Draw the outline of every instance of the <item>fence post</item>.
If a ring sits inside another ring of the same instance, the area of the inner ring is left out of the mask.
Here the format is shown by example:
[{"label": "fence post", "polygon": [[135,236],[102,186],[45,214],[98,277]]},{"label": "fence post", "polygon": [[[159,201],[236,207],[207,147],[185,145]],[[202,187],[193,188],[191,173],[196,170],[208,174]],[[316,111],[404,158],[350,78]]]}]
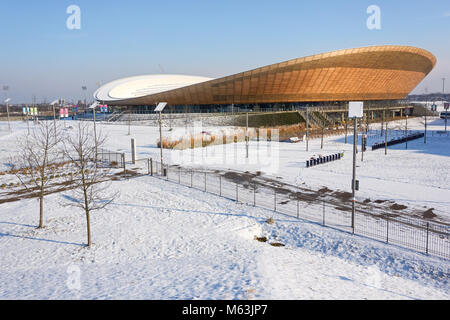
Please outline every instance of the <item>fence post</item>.
[{"label": "fence post", "polygon": [[256,207],[256,183],[254,183],[254,207]]},{"label": "fence post", "polygon": [[325,202],[323,201],[322,200],[323,204],[323,224],[325,227]]},{"label": "fence post", "polygon": [[297,219],[299,219],[299,200],[297,195]]},{"label": "fence post", "polygon": [[154,173],[153,172],[153,161],[151,157],[150,160],[150,173],[152,177]]},{"label": "fence post", "polygon": [[236,183],[236,202],[238,202],[238,183]]},{"label": "fence post", "polygon": [[426,244],[426,253],[428,256],[429,246],[428,248],[429,244],[429,222],[427,222],[427,227],[426,231],[427,229]]},{"label": "fence post", "polygon": [[388,215],[386,220],[387,226],[387,232],[386,243],[389,243],[389,218]]},{"label": "fence post", "polygon": [[125,157],[125,153],[122,153],[122,160],[123,166],[124,174],[126,174],[126,170]]}]

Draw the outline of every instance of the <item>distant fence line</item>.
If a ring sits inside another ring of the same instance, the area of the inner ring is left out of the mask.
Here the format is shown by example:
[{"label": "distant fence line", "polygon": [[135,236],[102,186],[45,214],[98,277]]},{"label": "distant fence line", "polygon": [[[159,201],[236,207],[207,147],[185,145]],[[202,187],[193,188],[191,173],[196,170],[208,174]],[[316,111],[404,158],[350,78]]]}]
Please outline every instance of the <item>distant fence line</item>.
[{"label": "distant fence line", "polygon": [[130,162],[122,163],[125,171],[127,166],[140,171],[144,174],[158,177],[162,179],[207,192],[255,207],[260,207],[313,222],[336,229],[349,232],[369,238],[396,245],[419,252],[444,258],[450,260],[450,225],[417,219],[410,217],[400,216],[394,211],[387,213],[376,213],[360,208],[356,210],[354,231],[351,227],[351,208],[344,204],[340,205],[316,196],[312,196],[301,190],[293,191],[262,184],[255,181],[245,181],[235,182],[231,181],[225,176],[214,172],[198,171],[191,169],[186,169],[179,166],[167,165],[161,166],[160,162],[150,158],[138,160],[133,166]]}]

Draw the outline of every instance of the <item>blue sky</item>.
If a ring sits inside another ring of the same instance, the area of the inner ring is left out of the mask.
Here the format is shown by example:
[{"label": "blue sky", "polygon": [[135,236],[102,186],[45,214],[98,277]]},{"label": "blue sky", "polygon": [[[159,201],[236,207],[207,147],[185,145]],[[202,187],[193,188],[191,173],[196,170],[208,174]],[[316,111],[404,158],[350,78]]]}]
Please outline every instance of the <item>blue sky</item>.
[{"label": "blue sky", "polygon": [[[2,37],[0,79],[0,85],[9,85],[9,95],[15,103],[30,103],[34,95],[38,101],[51,101],[56,98],[85,99],[80,86],[87,85],[89,98],[100,81],[107,82],[121,77],[155,73],[173,73],[219,77],[297,57],[346,48],[387,44],[410,45],[427,49],[437,57],[438,63],[430,75],[415,89],[415,93],[442,91],[442,77],[447,77],[446,92],[450,91],[450,0],[421,1],[387,0],[296,1],[270,0],[196,0],[174,1],[131,0],[123,1],[83,0],[44,0],[40,1],[2,0],[0,4]],[[378,5],[381,10],[381,30],[370,30],[366,27],[367,9],[371,5]],[[81,30],[70,30],[65,26],[69,15],[65,11],[72,4],[81,8]]]}]

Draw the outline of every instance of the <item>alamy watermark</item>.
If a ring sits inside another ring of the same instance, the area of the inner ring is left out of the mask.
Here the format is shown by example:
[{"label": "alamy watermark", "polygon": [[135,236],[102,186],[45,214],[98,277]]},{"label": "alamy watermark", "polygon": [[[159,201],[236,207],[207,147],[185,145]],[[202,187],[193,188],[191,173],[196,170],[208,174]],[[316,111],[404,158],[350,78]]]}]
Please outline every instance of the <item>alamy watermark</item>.
[{"label": "alamy watermark", "polygon": [[71,5],[67,7],[66,12],[69,15],[66,21],[66,25],[67,29],[72,30],[80,30],[81,28],[81,10],[79,6],[75,5]]},{"label": "alamy watermark", "polygon": [[367,8],[366,12],[369,16],[366,21],[366,25],[369,30],[381,30],[381,10],[379,6],[375,5],[371,5]]}]

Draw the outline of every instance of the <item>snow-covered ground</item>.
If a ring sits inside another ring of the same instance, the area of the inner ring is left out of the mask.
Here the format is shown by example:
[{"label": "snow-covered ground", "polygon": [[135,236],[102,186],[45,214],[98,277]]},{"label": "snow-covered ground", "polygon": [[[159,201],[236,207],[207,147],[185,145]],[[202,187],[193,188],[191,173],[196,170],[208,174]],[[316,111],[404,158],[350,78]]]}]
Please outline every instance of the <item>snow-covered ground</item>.
[{"label": "snow-covered ground", "polygon": [[[70,191],[48,196],[45,205],[46,228],[37,231],[38,201],[30,199],[0,205],[0,298],[7,299],[94,299],[429,299],[449,299],[449,262],[331,229],[259,208],[254,208],[183,186],[147,176],[112,182],[110,192],[120,191],[120,195],[110,207],[92,215],[93,248],[85,248],[85,219],[82,212],[64,205],[70,198]],[[351,173],[351,144],[344,144],[344,136],[325,138],[324,149],[320,150],[320,140],[312,140],[306,153],[304,143],[250,142],[249,161],[245,160],[245,142],[181,151],[164,150],[165,160],[171,163],[200,168],[262,172],[287,183],[302,184],[312,188],[326,186],[331,189],[350,191]],[[357,175],[361,183],[357,198],[390,199],[407,206],[434,208],[441,220],[450,219],[449,207],[450,195],[448,163],[450,136],[430,134],[426,144],[421,140],[410,142],[406,151],[403,144],[389,148],[387,157],[382,149],[364,153],[364,162],[358,161]],[[156,127],[133,126],[129,136],[127,125],[97,124],[109,136],[108,149],[130,154],[130,138],[137,138],[137,150],[140,157],[159,159],[159,149],[155,147],[159,133]],[[15,138],[27,132],[27,125],[21,122],[12,123],[13,133],[7,133],[7,123],[3,121],[0,125],[0,170],[7,170],[9,157],[16,149]],[[306,169],[304,163],[310,156],[345,151],[345,159]],[[443,130],[443,120],[429,119],[428,130]],[[422,130],[421,119],[409,119],[408,128]],[[390,135],[401,134],[403,122],[388,124],[393,130]],[[255,241],[254,237],[266,236],[270,240],[266,243]],[[271,242],[282,242],[286,247],[272,247]],[[273,226],[264,222],[271,216],[276,220]],[[68,120],[66,134],[73,133]],[[164,135],[172,134],[165,128]],[[371,129],[380,129],[375,123]]]},{"label": "snow-covered ground", "polygon": [[[164,150],[164,160],[172,164],[179,164],[185,167],[190,167],[215,170],[219,169],[255,172],[260,171],[283,182],[295,185],[304,185],[312,188],[319,189],[325,186],[333,190],[351,191],[352,167],[352,135],[349,135],[347,145],[344,136],[332,136],[324,138],[324,146],[322,150],[320,139],[310,140],[308,153],[304,142],[297,143],[275,142],[262,142],[250,141],[249,159],[245,158],[245,142],[213,146],[191,150]],[[360,182],[360,189],[357,194],[357,199],[388,200],[407,206],[410,210],[423,211],[433,208],[438,220],[450,222],[450,212],[450,136],[435,133],[444,130],[444,120],[428,117],[428,127],[427,143],[422,139],[409,142],[407,151],[404,144],[389,147],[387,157],[382,149],[364,152],[364,162],[359,152],[357,166],[357,178]],[[137,140],[137,150],[139,157],[159,160],[160,152],[156,145],[159,135],[158,127],[133,126],[129,137],[127,125],[105,125],[100,126],[109,136],[109,149],[126,153],[129,160],[131,149],[131,137]],[[305,163],[311,156],[327,155],[344,151],[344,159],[306,169]],[[404,135],[405,121],[389,122],[389,137]],[[372,124],[369,145],[385,140],[380,133],[381,124]],[[424,132],[423,118],[410,118],[408,122],[408,130]],[[175,129],[169,132],[169,128],[164,128],[163,135],[169,137],[178,137],[184,128]],[[214,131],[219,129],[198,127],[187,130],[206,131]]]},{"label": "snow-covered ground", "polygon": [[[111,192],[120,191],[120,196],[111,207],[92,215],[93,248],[85,248],[85,220],[82,212],[62,206],[67,200],[66,193],[50,195],[46,203],[46,229],[35,230],[38,213],[37,200],[27,200],[1,205],[0,232],[0,298],[5,299],[329,299],[449,299],[448,274],[448,262],[323,227],[261,209],[250,207],[197,190],[146,176],[124,181],[115,181],[111,187]],[[254,240],[255,236],[266,236],[269,240],[265,243]],[[286,247],[272,247],[271,242],[284,243]],[[266,224],[266,219],[273,216],[275,224]]]}]

